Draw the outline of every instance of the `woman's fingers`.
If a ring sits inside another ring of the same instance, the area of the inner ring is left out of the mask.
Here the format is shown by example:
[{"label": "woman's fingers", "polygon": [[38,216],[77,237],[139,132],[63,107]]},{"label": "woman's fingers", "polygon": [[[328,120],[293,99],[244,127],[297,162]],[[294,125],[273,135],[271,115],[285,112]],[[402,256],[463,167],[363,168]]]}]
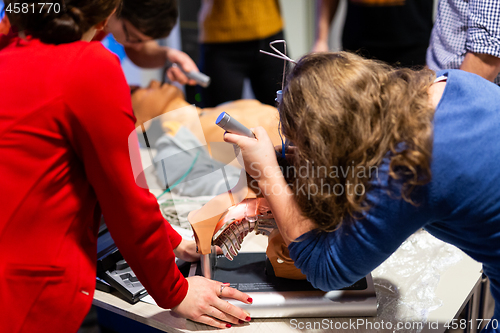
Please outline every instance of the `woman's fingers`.
[{"label": "woman's fingers", "polygon": [[215,283],[214,293],[219,296],[215,297],[209,306],[205,311],[205,314],[201,315],[197,321],[203,322],[211,326],[222,328],[231,327],[231,325],[235,325],[250,321],[251,319],[247,312],[225,300],[221,299],[220,297],[227,298],[231,298],[250,304],[252,300],[249,296],[233,288],[229,287],[229,284]]},{"label": "woman's fingers", "polygon": [[257,126],[259,127],[251,128],[251,129],[254,134],[256,137],[258,139],[269,136],[268,135],[267,132],[262,126]]},{"label": "woman's fingers", "polygon": [[218,299],[213,306],[215,310],[209,315],[211,315],[221,320],[229,322],[233,324],[240,324],[245,322],[249,322],[251,319],[248,313],[226,301],[222,299]]},{"label": "woman's fingers", "polygon": [[262,127],[258,127],[249,129],[254,133],[255,137],[255,139],[253,138],[249,138],[246,136],[231,133],[226,131],[224,134],[224,141],[235,144],[240,145],[245,145],[245,143],[250,144],[254,144],[258,141],[267,139],[268,137],[267,131]]},{"label": "woman's fingers", "polygon": [[167,70],[167,77],[172,81],[176,81],[182,84],[196,85],[197,83],[194,79],[189,79],[185,73],[177,66],[173,66]]},{"label": "woman's fingers", "polygon": [[231,133],[226,131],[223,136],[223,140],[226,142],[230,143],[237,144],[241,136],[242,135],[233,134]]},{"label": "woman's fingers", "polygon": [[194,61],[190,58],[190,56],[183,52],[175,49],[170,48],[169,47],[167,56],[169,61],[178,65],[181,66],[184,71],[189,72],[194,71],[198,72],[199,70],[196,65]]},{"label": "woman's fingers", "polygon": [[252,299],[246,294],[242,293],[242,292],[230,287],[229,284],[224,283],[222,284],[217,284],[215,292],[219,297],[215,299],[212,305],[222,313],[222,318],[220,315],[216,317],[222,320],[229,321],[236,324],[240,321],[247,321],[251,320],[247,312],[221,298],[231,298],[242,302],[248,304],[252,303]]},{"label": "woman's fingers", "polygon": [[206,315],[202,315],[196,319],[196,321],[210,326],[223,329],[224,328],[229,328],[233,325],[227,322],[224,322],[213,317]]},{"label": "woman's fingers", "polygon": [[[259,142],[255,139],[246,137],[242,135],[230,133],[231,132],[225,132],[223,139],[226,142],[231,143],[237,146],[245,149],[252,146],[257,144]],[[239,152],[240,151],[238,151],[234,153],[238,156]]]},{"label": "woman's fingers", "polygon": [[172,66],[167,70],[167,74],[168,78],[172,81],[176,81],[180,83],[180,84],[184,84],[188,83],[188,79],[186,75],[180,70],[180,68]]},{"label": "woman's fingers", "polygon": [[[244,321],[235,317],[230,315],[214,306],[212,306],[207,315],[216,319],[222,322],[229,323],[233,325],[235,325],[243,323]],[[230,305],[228,302],[224,301],[220,301]]]},{"label": "woman's fingers", "polygon": [[249,295],[231,287],[225,287],[222,291],[221,297],[227,298],[231,298],[242,302],[247,304],[251,304],[252,300],[249,296]]},{"label": "woman's fingers", "polygon": [[249,305],[252,301],[248,295],[229,287],[229,284],[225,284],[207,279],[197,276],[187,278],[189,285],[187,294],[183,301],[172,310],[189,319],[220,328],[228,327],[226,323],[239,324],[250,320],[248,313],[234,305],[220,298],[220,297],[231,298],[241,301]]}]

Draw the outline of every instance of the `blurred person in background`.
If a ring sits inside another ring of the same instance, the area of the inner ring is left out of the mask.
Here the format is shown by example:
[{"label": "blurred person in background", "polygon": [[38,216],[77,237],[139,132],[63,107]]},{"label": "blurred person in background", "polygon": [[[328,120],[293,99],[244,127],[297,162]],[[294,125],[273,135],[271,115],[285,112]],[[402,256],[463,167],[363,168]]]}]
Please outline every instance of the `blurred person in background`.
[{"label": "blurred person in background", "polygon": [[[93,41],[102,41],[108,34],[112,34],[115,40],[122,45],[128,58],[137,66],[143,68],[163,68],[167,61],[179,64],[185,72],[198,71],[196,64],[186,53],[172,48],[159,45],[156,39],[165,38],[169,36],[177,21],[178,15],[178,7],[177,0],[150,0],[146,1],[136,0],[123,0],[119,11],[111,16],[105,27],[94,36]],[[195,80],[190,80],[179,68],[171,67],[167,71],[167,75],[171,81],[176,81],[182,84],[196,85]],[[10,28],[10,24],[6,15],[0,23],[0,34],[7,34]]]},{"label": "blurred person in background", "polygon": [[[127,56],[134,64],[142,68],[160,68],[164,67],[167,61],[179,64],[183,70],[187,72],[199,70],[193,60],[184,52],[168,47],[159,45],[156,39],[168,37],[177,22],[178,16],[178,5],[177,0],[123,0],[122,8],[119,15],[113,15],[101,33],[95,37],[103,39],[110,32],[119,44],[123,45]],[[170,80],[185,84],[195,85],[197,83],[193,80],[189,80],[179,68],[171,67],[167,70],[167,75]]]},{"label": "blurred person in background", "polygon": [[439,0],[435,24],[432,32],[430,44],[427,53],[427,64],[432,70],[453,69],[460,69],[477,74],[500,85],[500,2],[496,0]]},{"label": "blurred person in background", "polygon": [[[426,53],[433,24],[432,16],[433,10],[433,0],[347,0],[347,12],[343,29],[342,40],[343,50],[357,52],[364,57],[381,60],[395,66],[403,67],[424,66],[426,62]],[[316,39],[312,52],[325,52],[329,50],[328,42],[331,25],[338,8],[339,0],[318,0],[317,7],[317,18]]]},{"label": "blurred person in background", "polygon": [[214,107],[225,102],[241,99],[244,79],[248,77],[256,99],[265,104],[275,105],[276,91],[280,89],[283,75],[283,61],[260,53],[259,50],[269,50],[269,42],[284,38],[283,31],[283,21],[278,0],[203,0],[199,15],[200,70],[212,78],[210,86],[202,90],[202,107]]}]

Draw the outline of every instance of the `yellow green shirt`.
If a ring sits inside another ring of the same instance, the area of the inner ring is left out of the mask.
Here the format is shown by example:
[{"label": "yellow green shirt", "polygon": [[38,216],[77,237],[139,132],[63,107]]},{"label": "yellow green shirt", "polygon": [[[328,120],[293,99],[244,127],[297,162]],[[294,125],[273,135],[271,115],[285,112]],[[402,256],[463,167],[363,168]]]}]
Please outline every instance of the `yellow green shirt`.
[{"label": "yellow green shirt", "polygon": [[273,35],[282,30],[283,26],[283,21],[280,12],[280,8],[278,0],[203,0],[199,18],[199,41],[205,43],[218,43],[235,42],[255,40],[265,38]]}]

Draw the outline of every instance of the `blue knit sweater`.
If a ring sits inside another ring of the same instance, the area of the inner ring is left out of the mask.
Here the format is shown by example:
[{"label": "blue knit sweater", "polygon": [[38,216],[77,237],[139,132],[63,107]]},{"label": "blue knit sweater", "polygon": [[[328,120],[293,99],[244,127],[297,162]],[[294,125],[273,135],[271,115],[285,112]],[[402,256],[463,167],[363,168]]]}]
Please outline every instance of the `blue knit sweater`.
[{"label": "blue knit sweater", "polygon": [[372,181],[366,198],[371,207],[364,219],[342,225],[337,231],[329,233],[310,232],[300,237],[298,242],[291,243],[289,247],[291,257],[313,285],[325,291],[341,288],[351,284],[369,273],[391,255],[407,237],[422,227],[438,238],[458,247],[474,259],[483,263],[484,271],[490,278],[492,294],[496,301],[495,318],[500,319],[500,88],[476,75],[457,70],[439,71],[438,76],[447,74],[448,78],[443,95],[436,109],[433,124],[433,149],[431,167],[432,181],[414,192],[414,198],[420,205],[414,206],[387,193],[387,189],[398,195],[401,184],[388,176],[389,157],[384,160],[378,171],[378,177]]}]

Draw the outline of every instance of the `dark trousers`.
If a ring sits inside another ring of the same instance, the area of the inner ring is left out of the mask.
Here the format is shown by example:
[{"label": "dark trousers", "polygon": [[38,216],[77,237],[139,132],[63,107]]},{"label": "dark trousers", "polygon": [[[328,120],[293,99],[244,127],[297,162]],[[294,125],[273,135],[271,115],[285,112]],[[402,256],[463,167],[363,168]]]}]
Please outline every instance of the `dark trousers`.
[{"label": "dark trousers", "polygon": [[[272,52],[269,46],[269,42],[279,39],[283,39],[283,31],[264,39],[231,43],[208,43],[200,45],[200,70],[212,78],[209,88],[201,89],[202,107],[214,107],[225,102],[241,99],[244,79],[249,79],[256,99],[265,104],[275,105],[276,91],[281,89],[281,85],[283,73],[283,60],[260,53],[259,49]],[[282,50],[281,45],[277,45],[278,50]]]}]

